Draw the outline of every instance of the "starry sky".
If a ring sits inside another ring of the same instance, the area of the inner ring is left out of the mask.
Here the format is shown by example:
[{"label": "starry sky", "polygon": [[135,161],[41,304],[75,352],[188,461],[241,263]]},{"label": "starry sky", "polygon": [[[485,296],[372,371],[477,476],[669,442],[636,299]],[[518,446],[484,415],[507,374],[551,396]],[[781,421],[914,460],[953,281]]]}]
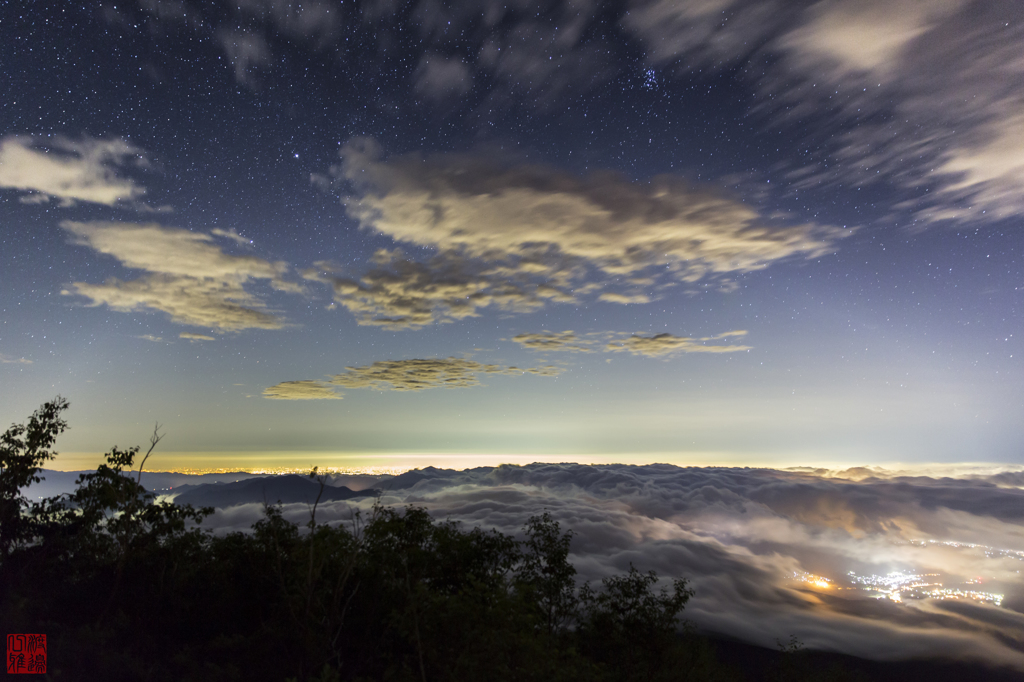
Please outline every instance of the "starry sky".
[{"label": "starry sky", "polygon": [[1021,313],[1024,290],[1024,5],[1007,0],[639,0],[628,2],[261,0],[121,0],[115,3],[2,3],[0,11],[0,239],[3,269],[0,308],[0,414],[9,425],[59,393],[72,402],[56,468],[86,468],[111,446],[145,442],[157,421],[166,435],[156,469],[276,466],[449,466],[544,461],[754,465],[1024,462],[1024,382]]}]

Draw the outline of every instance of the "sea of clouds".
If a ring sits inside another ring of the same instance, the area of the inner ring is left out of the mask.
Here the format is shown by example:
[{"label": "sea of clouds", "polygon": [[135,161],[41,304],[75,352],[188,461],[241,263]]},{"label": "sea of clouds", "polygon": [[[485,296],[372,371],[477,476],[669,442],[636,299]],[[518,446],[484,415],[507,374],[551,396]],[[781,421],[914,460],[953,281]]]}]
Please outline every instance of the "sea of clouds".
[{"label": "sea of clouds", "polygon": [[[592,581],[636,567],[666,578],[686,577],[696,593],[683,614],[696,628],[771,647],[795,635],[808,647],[885,660],[935,656],[978,660],[1024,669],[1024,493],[1024,471],[936,476],[862,469],[843,472],[645,465],[532,464],[452,471],[429,468],[378,482],[382,504],[424,506],[433,516],[516,534],[530,516],[547,511],[573,535],[571,558],[582,581]],[[1003,595],[1001,604],[970,599],[904,598],[900,603],[856,584],[849,574],[885,576],[896,571],[922,575],[924,581],[959,589]],[[247,529],[263,514],[261,502],[220,509],[206,522],[218,532]],[[323,503],[316,511],[317,522],[347,523],[356,509],[367,513],[376,498]],[[284,505],[284,516],[302,524],[309,519],[309,504]],[[344,475],[331,482],[344,486]]]}]

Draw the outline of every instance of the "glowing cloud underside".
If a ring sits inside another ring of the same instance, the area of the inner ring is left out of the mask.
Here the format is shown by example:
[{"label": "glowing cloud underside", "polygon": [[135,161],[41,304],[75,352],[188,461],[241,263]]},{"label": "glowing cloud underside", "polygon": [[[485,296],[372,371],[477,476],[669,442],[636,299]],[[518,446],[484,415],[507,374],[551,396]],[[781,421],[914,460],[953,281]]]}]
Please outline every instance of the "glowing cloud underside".
[{"label": "glowing cloud underside", "polygon": [[451,357],[442,359],[413,359],[375,362],[369,366],[346,368],[345,372],[334,376],[330,383],[347,388],[369,388],[377,390],[416,391],[437,388],[467,388],[481,385],[478,375],[499,375],[514,376],[526,374],[545,376],[556,376],[564,370],[554,367],[522,368],[481,363],[471,360]]},{"label": "glowing cloud underside", "polygon": [[750,350],[752,346],[740,345],[726,345],[713,343],[727,338],[747,335],[747,331],[732,331],[717,336],[697,338],[681,337],[666,333],[657,334],[650,337],[634,335],[626,339],[610,343],[604,347],[606,351],[615,352],[625,351],[637,355],[652,357],[660,357],[678,353],[728,353]]},{"label": "glowing cloud underside", "polygon": [[332,399],[341,399],[342,395],[338,393],[329,385],[323,382],[307,380],[287,381],[265,389],[262,394],[264,398],[279,400],[309,400]]},{"label": "glowing cloud underside", "polygon": [[520,376],[526,374],[541,376],[556,376],[565,370],[551,366],[523,368],[481,363],[467,359],[450,357],[439,359],[411,359],[378,361],[366,366],[347,367],[344,372],[333,376],[328,382],[308,381],[290,381],[268,388],[262,393],[265,397],[277,399],[316,399],[341,397],[334,390],[335,386],[350,389],[369,389],[383,391],[417,391],[440,388],[469,388],[483,385],[479,378],[482,375]]},{"label": "glowing cloud underside", "polygon": [[570,330],[560,332],[553,332],[545,331],[534,333],[525,333],[514,336],[512,340],[527,349],[537,351],[593,352],[591,341],[582,339]]},{"label": "glowing cloud underside", "polygon": [[32,361],[28,359],[22,357],[16,358],[2,354],[0,354],[0,364],[32,364]]},{"label": "glowing cloud underside", "polygon": [[384,161],[374,141],[356,138],[342,148],[342,163],[332,169],[333,176],[358,188],[358,199],[346,201],[347,211],[364,226],[403,243],[436,249],[436,256],[424,263],[406,259],[400,251],[378,253],[376,269],[362,276],[349,276],[325,263],[305,276],[333,285],[336,300],[355,314],[361,323],[406,328],[467,317],[488,306],[523,312],[537,309],[553,301],[574,301],[599,291],[601,300],[622,303],[645,303],[653,297],[637,283],[622,291],[608,291],[623,275],[650,288],[658,283],[674,285],[761,269],[778,260],[794,257],[812,258],[830,252],[849,231],[816,224],[780,225],[764,218],[745,204],[692,186],[677,177],[658,176],[649,183],[634,183],[610,172],[582,178],[547,167],[504,164],[490,158],[470,156],[398,157]]},{"label": "glowing cloud underside", "polygon": [[512,340],[527,349],[540,352],[554,351],[577,352],[593,352],[599,348],[607,352],[625,352],[650,357],[662,357],[680,353],[726,353],[750,350],[752,346],[717,343],[726,339],[746,336],[747,330],[735,330],[713,336],[696,338],[676,336],[669,333],[661,333],[648,337],[617,332],[593,332],[581,337],[568,330],[561,332],[548,332],[526,333],[515,336]]},{"label": "glowing cloud underside", "polygon": [[86,138],[78,142],[64,137],[48,138],[34,138],[27,136],[7,136],[0,140],[0,187],[36,192],[22,197],[24,203],[38,203],[47,201],[52,197],[60,200],[66,207],[80,201],[111,206],[141,197],[147,191],[130,180],[117,176],[116,170],[132,161],[144,166],[146,162],[141,150],[119,139],[104,140]]},{"label": "glowing cloud underside", "polygon": [[287,293],[301,293],[301,285],[285,280],[288,264],[268,261],[251,255],[230,255],[219,246],[211,235],[149,224],[65,221],[60,225],[71,234],[74,243],[115,258],[125,267],[144,271],[141,277],[124,281],[112,278],[101,284],[74,282],[62,294],[86,296],[92,306],[105,305],[122,312],[149,310],[167,313],[174,323],[207,328],[220,333],[254,329],[280,329],[287,324],[245,287],[256,280],[267,280],[272,288]]},{"label": "glowing cloud underside", "polygon": [[179,338],[181,338],[193,342],[214,341],[216,337],[212,337],[207,335],[184,332],[179,334]]},{"label": "glowing cloud underside", "polygon": [[773,228],[746,204],[694,188],[681,179],[663,175],[641,185],[609,172],[581,178],[550,168],[535,166],[506,166],[479,157],[401,157],[383,162],[375,142],[355,139],[342,149],[343,162],[335,173],[364,189],[360,201],[349,203],[349,212],[364,225],[401,241],[493,259],[521,258],[536,266],[545,266],[552,251],[555,258],[579,259],[610,275],[634,273],[655,265],[672,265],[682,279],[698,278],[710,273],[740,272],[761,269],[770,262],[796,255],[814,257],[831,251],[835,242],[848,232],[812,224]]}]

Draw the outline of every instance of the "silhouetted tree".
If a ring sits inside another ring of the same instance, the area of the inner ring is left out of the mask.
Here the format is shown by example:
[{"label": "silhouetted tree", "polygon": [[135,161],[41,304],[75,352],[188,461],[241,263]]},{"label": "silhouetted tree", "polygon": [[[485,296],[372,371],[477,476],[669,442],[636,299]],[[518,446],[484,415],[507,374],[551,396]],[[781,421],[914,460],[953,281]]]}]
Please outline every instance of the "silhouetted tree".
[{"label": "silhouetted tree", "polygon": [[686,581],[681,579],[674,580],[671,594],[665,587],[659,592],[653,591],[659,580],[654,572],[642,573],[631,564],[627,575],[609,577],[602,581],[603,590],[596,591],[585,585],[580,593],[581,613],[578,631],[584,651],[592,658],[606,665],[614,674],[614,680],[651,680],[676,678],[675,670],[666,670],[665,654],[677,644],[680,624],[679,615],[693,593],[686,586]]},{"label": "silhouetted tree", "polygon": [[525,527],[526,538],[522,545],[522,553],[515,578],[516,589],[540,610],[548,634],[555,634],[575,619],[578,603],[575,576],[577,571],[568,560],[572,531],[562,533],[560,526],[546,510],[542,515],[531,517]]},{"label": "silhouetted tree", "polygon": [[476,680],[556,682],[574,680],[728,680],[707,644],[681,626],[680,614],[693,593],[681,579],[662,589],[656,573],[636,570],[604,580],[600,588],[578,587],[569,555],[572,536],[547,512],[527,520],[522,538],[433,519],[425,509],[411,506],[399,510],[376,503],[366,517],[354,511],[349,524],[319,524],[314,503],[304,529],[284,518],[280,507],[268,506],[249,532],[216,536],[200,527],[210,510],[161,502],[141,486],[142,467],[161,438],[157,427],[135,473],[140,448],[112,448],[96,471],[79,476],[75,492],[29,504],[21,489],[39,479],[40,465],[53,457],[53,441],[68,425],[60,418],[68,403],[59,397],[41,407],[24,426],[13,425],[0,440],[0,619],[11,632],[47,632],[52,676],[112,680],[285,680],[327,682],[379,680],[425,682]]},{"label": "silhouetted tree", "polygon": [[67,423],[60,416],[69,406],[67,399],[57,396],[54,400],[47,402],[31,415],[27,424],[11,426],[0,438],[0,562],[12,551],[33,536],[33,521],[24,514],[28,502],[21,493],[22,489],[33,483],[40,482],[39,472],[43,463],[55,457],[56,453],[50,449],[58,435],[67,428]]}]

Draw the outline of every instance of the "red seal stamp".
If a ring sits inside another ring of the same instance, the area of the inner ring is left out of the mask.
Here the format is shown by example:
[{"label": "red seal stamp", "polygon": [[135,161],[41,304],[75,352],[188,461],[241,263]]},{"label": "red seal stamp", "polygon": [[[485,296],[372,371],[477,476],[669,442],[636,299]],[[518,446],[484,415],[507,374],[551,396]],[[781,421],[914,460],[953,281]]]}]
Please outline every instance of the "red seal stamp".
[{"label": "red seal stamp", "polygon": [[41,674],[46,673],[47,665],[47,646],[45,634],[7,634],[6,669],[8,674]]}]

